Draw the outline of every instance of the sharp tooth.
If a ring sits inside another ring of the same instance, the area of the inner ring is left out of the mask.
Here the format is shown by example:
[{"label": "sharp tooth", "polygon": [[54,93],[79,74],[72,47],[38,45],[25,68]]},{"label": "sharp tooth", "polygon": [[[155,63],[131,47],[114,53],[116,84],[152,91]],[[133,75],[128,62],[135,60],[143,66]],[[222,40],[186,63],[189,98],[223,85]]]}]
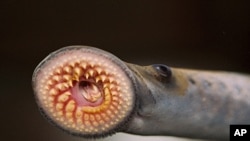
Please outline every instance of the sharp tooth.
[{"label": "sharp tooth", "polygon": [[[90,125],[91,127],[91,124],[88,120],[87,122],[86,120],[85,125],[89,127]],[[90,129],[85,129],[86,132],[91,132]]]},{"label": "sharp tooth", "polygon": [[78,109],[78,111],[77,109],[75,115],[76,117],[77,118],[81,119],[83,114],[82,115],[82,111]]},{"label": "sharp tooth", "polygon": [[90,65],[92,68],[94,67],[95,63],[93,62],[91,62]]},{"label": "sharp tooth", "polygon": [[91,69],[91,70],[88,71],[89,75],[92,76],[93,76],[94,72],[95,71]]},{"label": "sharp tooth", "polygon": [[61,103],[57,103],[56,106],[56,110],[61,110],[63,108],[63,104]]},{"label": "sharp tooth", "polygon": [[[75,62],[75,64],[78,64],[79,65],[81,61],[77,59]],[[76,58],[78,58],[77,56]]]},{"label": "sharp tooth", "polygon": [[60,74],[62,72],[61,68],[57,68],[55,71],[55,73]]},{"label": "sharp tooth", "polygon": [[114,84],[110,84],[109,87],[111,89],[115,87],[115,85]]},{"label": "sharp tooth", "polygon": [[53,81],[51,80],[52,79],[48,80],[47,84],[49,85],[53,85]]},{"label": "sharp tooth", "polygon": [[107,77],[103,75],[100,76],[102,81],[103,83],[105,81]]},{"label": "sharp tooth", "polygon": [[57,94],[57,90],[54,88],[50,90],[49,93],[51,95],[56,95]]},{"label": "sharp tooth", "polygon": [[77,75],[73,75],[72,80],[79,81],[79,77]]},{"label": "sharp tooth", "polygon": [[77,68],[74,68],[74,72],[79,76],[81,75],[81,69],[79,67],[75,67]]},{"label": "sharp tooth", "polygon": [[63,93],[65,94],[60,94],[62,95],[58,96],[58,102],[64,102],[68,100],[69,98],[69,94],[67,93]]},{"label": "sharp tooth", "polygon": [[87,63],[83,62],[82,61],[81,65],[85,70],[87,66]]},{"label": "sharp tooth", "polygon": [[77,119],[77,124],[82,124],[82,119],[80,118]]},{"label": "sharp tooth", "polygon": [[[114,97],[116,96],[112,97],[112,100],[119,102],[120,105],[121,103],[121,101],[119,101],[118,97]],[[117,107],[119,110],[119,105]]]},{"label": "sharp tooth", "polygon": [[[58,117],[59,116],[63,116],[63,112],[62,111],[58,111],[60,112],[57,112]],[[57,119],[60,120],[62,119]]]},{"label": "sharp tooth", "polygon": [[[99,124],[95,121],[94,120],[93,124],[96,128],[98,125]],[[95,133],[96,132],[99,130],[95,129]]]},{"label": "sharp tooth", "polygon": [[75,61],[73,61],[68,64],[70,65],[68,66],[75,67]]},{"label": "sharp tooth", "polygon": [[50,101],[54,101],[54,97],[51,96],[47,99]]},{"label": "sharp tooth", "polygon": [[65,66],[63,69],[65,72],[70,74],[72,71],[72,70],[69,66]]},{"label": "sharp tooth", "polygon": [[87,72],[85,75],[86,80],[87,79],[89,78],[89,74]]},{"label": "sharp tooth", "polygon": [[119,87],[118,86],[117,91],[120,91],[122,89]]},{"label": "sharp tooth", "polygon": [[108,83],[104,83],[103,86],[105,88],[109,86],[109,84]]},{"label": "sharp tooth", "polygon": [[65,108],[66,112],[72,112],[75,108],[75,103],[72,99],[71,101],[69,101]]},{"label": "sharp tooth", "polygon": [[68,84],[70,87],[73,87],[73,85],[72,81],[69,81]]},{"label": "sharp tooth", "polygon": [[73,112],[66,112],[66,116],[67,118],[71,118],[73,114],[71,113]]},{"label": "sharp tooth", "polygon": [[118,94],[118,92],[113,90],[112,92],[112,96],[117,96]]},{"label": "sharp tooth", "polygon": [[65,89],[64,88],[63,84],[59,83],[61,84],[57,84],[56,87],[57,89],[61,90]]},{"label": "sharp tooth", "polygon": [[63,75],[63,79],[67,81],[69,81],[71,78],[71,76],[69,75]]},{"label": "sharp tooth", "polygon": [[98,83],[101,79],[99,76],[97,77],[95,77],[95,82]]},{"label": "sharp tooth", "polygon": [[60,81],[60,76],[56,75],[55,75],[51,78],[54,80],[58,82]]},{"label": "sharp tooth", "polygon": [[95,68],[95,69],[99,75],[103,70],[100,68]]},{"label": "sharp tooth", "polygon": [[67,89],[70,87],[68,83],[63,83],[63,84],[66,90]]},{"label": "sharp tooth", "polygon": [[101,120],[101,116],[98,114],[97,113],[95,117],[97,121],[100,121]]},{"label": "sharp tooth", "polygon": [[52,70],[50,69],[48,74],[49,76],[53,76],[54,75]]},{"label": "sharp tooth", "polygon": [[111,84],[114,80],[114,78],[113,77],[109,77],[109,81]]},{"label": "sharp tooth", "polygon": [[90,121],[95,121],[95,119],[93,115],[90,115]]},{"label": "sharp tooth", "polygon": [[106,76],[107,75],[109,75],[111,74],[107,71],[105,71]]},{"label": "sharp tooth", "polygon": [[84,114],[84,120],[87,121],[89,120],[89,115],[88,114]]},{"label": "sharp tooth", "polygon": [[109,110],[107,110],[107,114],[110,115],[113,113]]},{"label": "sharp tooth", "polygon": [[104,91],[105,95],[110,95],[110,92],[108,88],[104,88]]},{"label": "sharp tooth", "polygon": [[51,88],[47,85],[45,85],[44,88],[45,90],[49,90]]}]

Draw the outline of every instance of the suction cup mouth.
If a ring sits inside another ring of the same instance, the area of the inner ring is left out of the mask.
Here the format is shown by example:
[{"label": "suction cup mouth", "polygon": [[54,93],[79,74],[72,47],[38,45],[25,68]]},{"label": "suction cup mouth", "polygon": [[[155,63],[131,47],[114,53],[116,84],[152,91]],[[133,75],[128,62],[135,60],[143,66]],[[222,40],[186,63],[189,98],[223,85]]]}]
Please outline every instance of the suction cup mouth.
[{"label": "suction cup mouth", "polygon": [[52,53],[43,60],[37,67],[34,72],[32,81],[36,99],[39,107],[46,117],[65,131],[75,135],[86,137],[94,137],[105,136],[117,132],[126,123],[133,112],[135,101],[135,92],[133,75],[124,62],[123,62],[113,55],[105,51],[96,48],[84,46],[70,46],[58,50]]}]

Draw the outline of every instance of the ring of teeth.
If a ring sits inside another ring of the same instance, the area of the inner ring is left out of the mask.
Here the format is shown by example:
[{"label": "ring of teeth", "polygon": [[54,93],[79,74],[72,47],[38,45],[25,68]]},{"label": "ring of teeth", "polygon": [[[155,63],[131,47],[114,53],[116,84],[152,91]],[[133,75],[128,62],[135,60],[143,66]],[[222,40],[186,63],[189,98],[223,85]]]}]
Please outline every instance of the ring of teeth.
[{"label": "ring of teeth", "polygon": [[113,63],[113,62],[102,56],[87,52],[81,52],[73,50],[67,50],[67,53],[62,53],[55,56],[50,59],[45,63],[43,65],[39,71],[36,78],[36,91],[39,104],[48,116],[56,123],[65,129],[78,133],[85,134],[98,134],[113,129],[119,124],[129,115],[132,110],[133,104],[133,90],[131,89],[130,82],[123,70]]}]

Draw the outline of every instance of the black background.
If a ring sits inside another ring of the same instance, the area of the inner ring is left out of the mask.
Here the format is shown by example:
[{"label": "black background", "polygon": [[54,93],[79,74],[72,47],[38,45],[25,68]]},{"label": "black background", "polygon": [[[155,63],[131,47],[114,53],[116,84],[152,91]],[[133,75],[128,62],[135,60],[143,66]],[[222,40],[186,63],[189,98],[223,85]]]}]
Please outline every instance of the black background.
[{"label": "black background", "polygon": [[65,134],[48,124],[41,116],[37,109],[33,95],[31,84],[31,78],[33,70],[40,61],[52,51],[68,45],[87,45],[101,48],[114,54],[123,60],[128,62],[142,65],[146,65],[154,63],[163,63],[171,66],[201,69],[223,70],[250,73],[250,50],[249,46],[250,28],[250,18],[249,5],[247,0],[222,0],[202,1],[198,0],[184,1],[173,0],[169,1],[165,0],[161,1],[127,1],[118,0],[108,1],[100,0],[94,1],[74,0],[43,0],[39,1],[25,0],[0,0],[0,41],[1,53],[0,60],[1,64],[0,75],[0,84],[1,90],[0,97],[0,123],[0,130],[1,138],[8,138],[8,140],[70,140],[76,139]]}]

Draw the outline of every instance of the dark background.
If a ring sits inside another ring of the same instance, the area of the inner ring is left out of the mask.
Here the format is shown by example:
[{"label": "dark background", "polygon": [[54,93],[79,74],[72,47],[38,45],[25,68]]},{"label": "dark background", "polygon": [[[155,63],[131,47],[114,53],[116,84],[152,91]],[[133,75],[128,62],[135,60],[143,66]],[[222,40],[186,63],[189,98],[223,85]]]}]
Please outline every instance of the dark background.
[{"label": "dark background", "polygon": [[37,1],[31,0],[0,0],[0,44],[1,52],[0,61],[1,65],[0,74],[0,85],[1,89],[0,98],[0,130],[1,138],[5,138],[8,140],[30,140],[34,141],[51,140],[83,140],[79,138],[68,136],[56,128],[51,126],[47,121],[43,119],[38,110],[34,99],[31,84],[31,77],[34,69],[39,62],[51,52],[65,46],[72,45],[88,45],[104,49],[114,54],[123,60],[128,62],[142,65],[146,65],[154,63],[163,63],[171,66],[178,67],[201,69],[223,70],[250,73],[250,18],[249,5],[247,1],[239,0],[225,0],[203,1],[198,0],[188,1],[167,0],[161,1],[135,1],[118,0],[108,1],[100,0],[94,1],[74,0],[60,0],[62,1],[50,0]]}]

